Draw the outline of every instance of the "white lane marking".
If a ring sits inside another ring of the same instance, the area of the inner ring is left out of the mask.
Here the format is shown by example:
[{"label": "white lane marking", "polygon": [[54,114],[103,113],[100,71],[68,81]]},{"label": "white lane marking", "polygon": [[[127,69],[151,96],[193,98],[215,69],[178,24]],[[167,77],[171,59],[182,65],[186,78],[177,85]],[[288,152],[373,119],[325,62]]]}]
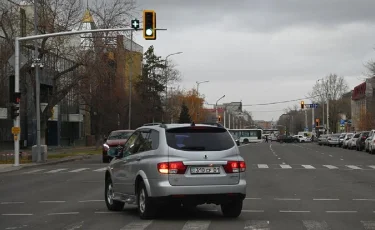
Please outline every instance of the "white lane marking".
[{"label": "white lane marking", "polygon": [[338,167],[331,165],[323,165],[323,166],[328,168],[329,169],[338,169]]},{"label": "white lane marking", "polygon": [[375,165],[369,165],[368,167],[375,169]]},{"label": "white lane marking", "polygon": [[29,174],[39,172],[46,170],[47,169],[37,169],[33,170],[23,173],[24,174]]},{"label": "white lane marking", "polygon": [[88,169],[90,168],[80,168],[78,169],[76,169],[68,172],[80,172]]},{"label": "white lane marking", "polygon": [[375,221],[361,221],[361,222],[363,226],[366,230],[375,230]]},{"label": "white lane marking", "polygon": [[357,213],[357,211],[351,211],[347,210],[349,211],[326,211],[326,213]]},{"label": "white lane marking", "polygon": [[278,212],[285,213],[309,213],[310,211],[305,210],[307,211],[297,210],[281,210]]},{"label": "white lane marking", "polygon": [[309,169],[314,169],[316,168],[310,165],[302,165],[304,168]]},{"label": "white lane marking", "polygon": [[80,213],[78,212],[66,212],[62,213],[50,213],[47,215],[76,215]]},{"label": "white lane marking", "polygon": [[26,202],[1,202],[0,204],[2,205],[13,204],[23,204]]},{"label": "white lane marking", "polygon": [[299,198],[274,198],[274,200],[278,200],[293,201],[297,201],[302,199]]},{"label": "white lane marking", "polygon": [[258,164],[258,168],[269,168],[267,164]]},{"label": "white lane marking", "polygon": [[305,220],[303,220],[303,223],[307,230],[325,230],[329,229],[328,224],[324,221]]},{"label": "white lane marking", "polygon": [[7,216],[30,216],[34,214],[22,213],[24,214],[18,213],[20,214],[2,214],[0,215]]},{"label": "white lane marking", "polygon": [[81,201],[78,202],[82,203],[93,202],[104,202],[104,200],[85,200]]},{"label": "white lane marking", "polygon": [[279,158],[277,159],[281,160],[281,158]]},{"label": "white lane marking", "polygon": [[312,200],[317,201],[337,201],[341,199],[331,198],[315,198]]},{"label": "white lane marking", "polygon": [[281,168],[285,169],[289,169],[293,168],[289,165],[281,164],[283,165],[280,165]]},{"label": "white lane marking", "polygon": [[261,220],[249,220],[251,221],[246,221],[244,229],[255,230],[270,230],[269,226],[270,222],[269,221]]},{"label": "white lane marking", "polygon": [[251,212],[260,213],[265,211],[263,210],[242,210],[242,212]]},{"label": "white lane marking", "polygon": [[343,161],[345,159],[339,159]]},{"label": "white lane marking", "polygon": [[152,220],[141,220],[139,221],[134,221],[126,225],[119,230],[143,230],[147,228],[152,222]]},{"label": "white lane marking", "polygon": [[98,172],[102,172],[106,170],[108,168],[106,167],[104,168],[102,168],[94,170],[92,171]]},{"label": "white lane marking", "polygon": [[375,199],[353,199],[353,201],[375,201]]},{"label": "white lane marking", "polygon": [[330,155],[328,156],[332,157],[334,156]]},{"label": "white lane marking", "polygon": [[346,165],[346,167],[353,169],[362,169],[360,167],[353,165]]},{"label": "white lane marking", "polygon": [[211,222],[212,221],[187,221],[183,227],[182,230],[206,230],[208,229]]},{"label": "white lane marking", "polygon": [[64,203],[67,201],[39,201],[39,203]]},{"label": "white lane marking", "polygon": [[46,172],[47,173],[53,173],[60,172],[68,169],[66,168],[60,168],[62,169],[57,169]]},{"label": "white lane marking", "polygon": [[244,199],[253,200],[259,200],[263,198],[246,198]]}]

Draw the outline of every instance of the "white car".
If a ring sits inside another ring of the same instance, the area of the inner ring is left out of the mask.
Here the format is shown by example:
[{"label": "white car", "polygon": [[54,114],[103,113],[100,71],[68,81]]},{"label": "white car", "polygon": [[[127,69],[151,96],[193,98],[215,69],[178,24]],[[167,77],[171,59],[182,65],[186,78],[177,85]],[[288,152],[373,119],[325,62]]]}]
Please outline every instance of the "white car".
[{"label": "white car", "polygon": [[357,134],[354,134],[348,142],[348,149],[355,149],[356,147],[356,142],[360,135],[360,133],[355,133]]},{"label": "white car", "polygon": [[300,143],[309,142],[312,140],[308,137],[301,135],[295,135],[292,137],[298,138]]},{"label": "white car", "polygon": [[344,149],[348,148],[348,144],[351,138],[354,134],[355,133],[347,133],[344,138],[342,145],[342,146]]},{"label": "white car", "polygon": [[375,135],[372,136],[367,139],[369,139],[368,144],[368,152],[371,154],[375,154]]}]

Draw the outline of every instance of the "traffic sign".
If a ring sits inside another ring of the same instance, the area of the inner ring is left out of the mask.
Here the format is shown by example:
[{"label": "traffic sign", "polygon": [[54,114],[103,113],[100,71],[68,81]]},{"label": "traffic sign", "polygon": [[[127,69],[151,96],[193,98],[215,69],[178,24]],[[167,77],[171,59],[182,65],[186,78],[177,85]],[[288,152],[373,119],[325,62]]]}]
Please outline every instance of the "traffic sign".
[{"label": "traffic sign", "polygon": [[138,19],[135,19],[131,20],[131,27],[136,30],[138,30],[140,26],[139,21]]},{"label": "traffic sign", "polygon": [[20,133],[20,127],[12,127],[12,131],[11,129],[12,133],[12,134],[16,135]]},{"label": "traffic sign", "polygon": [[344,125],[345,124],[345,120],[343,119],[340,120],[340,125]]},{"label": "traffic sign", "polygon": [[305,131],[308,131],[308,128],[305,128]]}]

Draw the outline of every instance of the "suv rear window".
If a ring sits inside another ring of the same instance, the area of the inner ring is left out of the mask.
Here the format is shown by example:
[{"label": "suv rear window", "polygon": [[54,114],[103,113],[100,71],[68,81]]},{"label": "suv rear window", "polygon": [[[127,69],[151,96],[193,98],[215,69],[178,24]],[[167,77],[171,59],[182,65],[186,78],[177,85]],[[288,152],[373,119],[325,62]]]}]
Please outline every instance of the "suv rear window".
[{"label": "suv rear window", "polygon": [[208,127],[197,126],[193,127],[174,128],[166,130],[166,137],[168,146],[175,149],[187,151],[220,151],[229,149],[234,146],[234,142],[231,136],[226,129],[214,127]]}]

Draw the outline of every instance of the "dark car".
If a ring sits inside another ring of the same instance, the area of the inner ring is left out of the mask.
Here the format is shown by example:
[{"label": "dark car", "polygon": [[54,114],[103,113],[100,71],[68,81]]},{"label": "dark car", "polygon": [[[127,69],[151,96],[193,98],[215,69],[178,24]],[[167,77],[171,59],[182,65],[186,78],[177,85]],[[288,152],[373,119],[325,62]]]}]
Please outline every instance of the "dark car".
[{"label": "dark car", "polygon": [[103,163],[108,163],[114,158],[108,155],[108,151],[117,151],[117,148],[123,146],[127,140],[131,135],[134,131],[135,130],[115,130],[110,133],[107,139],[105,139],[105,143],[103,145],[102,159]]},{"label": "dark car", "polygon": [[284,135],[279,135],[277,139],[277,142],[284,143],[295,143],[299,142],[299,139],[296,137]]},{"label": "dark car", "polygon": [[367,138],[370,132],[368,131],[365,131],[361,132],[361,133],[359,137],[356,141],[356,150],[359,151],[363,151],[361,150],[365,149],[365,141]]}]

